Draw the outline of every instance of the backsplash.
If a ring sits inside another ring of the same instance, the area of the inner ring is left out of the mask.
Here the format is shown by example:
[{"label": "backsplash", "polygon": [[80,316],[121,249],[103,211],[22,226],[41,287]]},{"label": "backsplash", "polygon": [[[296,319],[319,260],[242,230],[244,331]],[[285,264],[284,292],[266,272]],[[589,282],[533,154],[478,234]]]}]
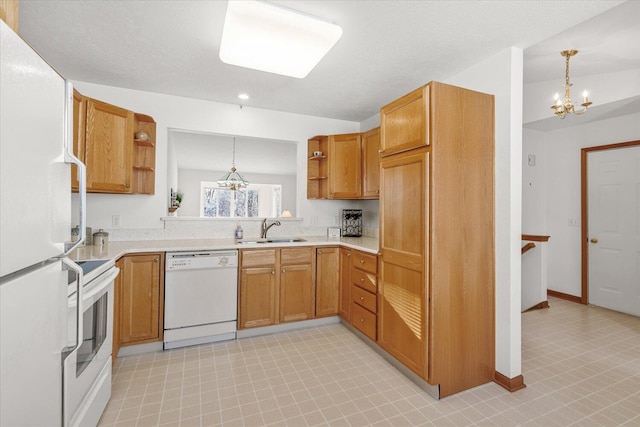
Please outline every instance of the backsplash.
[{"label": "backsplash", "polygon": [[[109,234],[109,241],[172,240],[185,239],[233,238],[238,224],[243,228],[244,238],[258,238],[260,234],[261,221],[253,220],[215,220],[195,218],[191,219],[185,218],[164,218],[164,229],[125,229],[119,228],[105,229]],[[269,228],[268,237],[323,236],[327,234],[327,226],[317,226],[305,225],[302,219],[288,219],[278,218],[282,225]],[[378,238],[378,228],[365,227],[363,229],[363,236]],[[268,220],[269,224],[274,220]]]}]

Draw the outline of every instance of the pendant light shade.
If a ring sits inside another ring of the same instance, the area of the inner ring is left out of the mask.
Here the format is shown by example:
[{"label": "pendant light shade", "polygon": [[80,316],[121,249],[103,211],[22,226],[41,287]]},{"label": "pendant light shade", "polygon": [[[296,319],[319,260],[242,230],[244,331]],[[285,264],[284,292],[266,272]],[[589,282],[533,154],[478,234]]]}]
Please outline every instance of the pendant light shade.
[{"label": "pendant light shade", "polygon": [[217,183],[221,187],[228,188],[234,191],[238,189],[247,187],[250,183],[244,179],[241,174],[236,171],[235,164],[235,136],[233,142],[233,153],[232,166],[231,171],[224,175]]}]

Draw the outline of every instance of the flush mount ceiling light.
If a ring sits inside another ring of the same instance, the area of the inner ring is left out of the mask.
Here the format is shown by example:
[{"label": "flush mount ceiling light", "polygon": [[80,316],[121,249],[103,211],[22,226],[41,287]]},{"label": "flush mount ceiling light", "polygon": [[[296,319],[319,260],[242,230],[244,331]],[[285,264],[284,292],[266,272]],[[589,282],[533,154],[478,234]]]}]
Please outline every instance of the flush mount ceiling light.
[{"label": "flush mount ceiling light", "polygon": [[247,100],[251,97],[247,94],[245,93],[240,93],[239,95],[238,93],[238,98],[242,100]]},{"label": "flush mount ceiling light", "polygon": [[343,29],[328,21],[277,5],[263,1],[229,1],[227,9],[219,55],[224,63],[304,79],[341,37]]},{"label": "flush mount ceiling light", "polygon": [[563,119],[569,114],[572,113],[578,115],[585,113],[587,109],[592,103],[588,98],[588,93],[585,89],[583,93],[583,102],[581,105],[584,109],[575,111],[575,105],[572,103],[570,89],[572,85],[569,79],[569,65],[570,57],[577,54],[579,50],[566,50],[561,52],[561,55],[566,58],[565,79],[565,91],[564,100],[561,99],[558,93],[555,94],[554,99],[554,103],[550,108],[555,110],[554,114]]},{"label": "flush mount ceiling light", "polygon": [[250,184],[236,171],[235,164],[235,136],[233,139],[233,153],[232,166],[231,171],[224,175],[217,183],[221,187],[228,188],[234,191],[241,188],[247,187]]}]

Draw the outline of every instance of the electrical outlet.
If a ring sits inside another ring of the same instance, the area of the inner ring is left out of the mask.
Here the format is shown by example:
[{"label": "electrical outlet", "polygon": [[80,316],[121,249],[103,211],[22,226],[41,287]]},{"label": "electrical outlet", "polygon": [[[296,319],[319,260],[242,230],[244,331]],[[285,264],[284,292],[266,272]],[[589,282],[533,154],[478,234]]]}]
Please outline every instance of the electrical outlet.
[{"label": "electrical outlet", "polygon": [[119,215],[112,215],[112,227],[120,227],[121,223],[121,216]]},{"label": "electrical outlet", "polygon": [[534,154],[528,154],[528,166],[532,167],[536,165],[536,155]]}]

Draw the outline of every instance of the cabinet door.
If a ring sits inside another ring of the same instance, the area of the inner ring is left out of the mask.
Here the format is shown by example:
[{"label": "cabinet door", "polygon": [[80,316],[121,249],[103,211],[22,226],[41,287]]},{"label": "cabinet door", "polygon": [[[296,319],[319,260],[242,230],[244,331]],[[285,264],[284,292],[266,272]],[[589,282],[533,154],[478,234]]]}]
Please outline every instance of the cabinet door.
[{"label": "cabinet door", "polygon": [[381,159],[380,230],[380,269],[378,273],[378,344],[421,377],[427,380],[428,315],[425,302],[428,290],[427,252],[428,244],[426,233],[426,227],[429,222],[428,202],[429,198],[429,152],[425,149],[421,149]]},{"label": "cabinet door", "polygon": [[[85,107],[86,105],[81,94],[74,89],[73,96],[73,154],[84,162],[85,152],[85,135],[84,131],[85,127]],[[71,170],[71,182],[72,190],[78,191],[79,187],[79,183],[77,175],[77,166],[72,165]]]},{"label": "cabinet door", "polygon": [[329,198],[336,199],[349,199],[360,198],[362,193],[361,181],[362,177],[361,138],[360,134],[347,134],[343,135],[332,135],[329,139]]},{"label": "cabinet door", "polygon": [[99,192],[127,193],[132,191],[131,185],[133,146],[133,113],[125,109],[92,99],[86,99],[85,162],[87,169],[87,191]]},{"label": "cabinet door", "polygon": [[363,134],[362,141],[363,175],[363,198],[371,199],[375,199],[379,198],[379,170],[380,130],[378,127]]},{"label": "cabinet door", "polygon": [[121,334],[121,325],[122,301],[124,270],[124,258],[120,258],[116,263],[116,267],[120,269],[120,272],[114,282],[114,304],[113,327],[112,350],[112,364],[114,364],[122,343]]},{"label": "cabinet door", "polygon": [[352,252],[350,249],[340,248],[340,281],[339,286],[340,290],[339,295],[339,313],[340,317],[347,321],[350,321],[351,315],[351,260]]},{"label": "cabinet door", "polygon": [[122,277],[122,292],[120,298],[121,307],[120,318],[120,334],[122,344],[157,341],[162,339],[162,325],[161,321],[162,315],[160,300],[161,282],[161,254],[151,254],[147,255],[132,255],[123,257],[123,267],[120,273]]},{"label": "cabinet door", "polygon": [[280,284],[279,321],[285,322],[305,320],[313,318],[314,312],[313,277],[311,264],[305,264],[303,265],[287,265],[281,267]]},{"label": "cabinet door", "polygon": [[393,102],[381,108],[381,124],[380,128],[381,136],[381,157],[423,146],[429,145],[429,84],[415,90]]},{"label": "cabinet door", "polygon": [[316,317],[330,316],[338,314],[339,295],[339,282],[340,278],[339,269],[339,248],[335,247],[330,247],[326,248],[318,248],[316,260]]},{"label": "cabinet door", "polygon": [[277,323],[278,302],[276,289],[278,277],[275,266],[267,267],[245,268],[241,269],[240,283],[240,298],[239,329],[263,326],[272,325]]}]

